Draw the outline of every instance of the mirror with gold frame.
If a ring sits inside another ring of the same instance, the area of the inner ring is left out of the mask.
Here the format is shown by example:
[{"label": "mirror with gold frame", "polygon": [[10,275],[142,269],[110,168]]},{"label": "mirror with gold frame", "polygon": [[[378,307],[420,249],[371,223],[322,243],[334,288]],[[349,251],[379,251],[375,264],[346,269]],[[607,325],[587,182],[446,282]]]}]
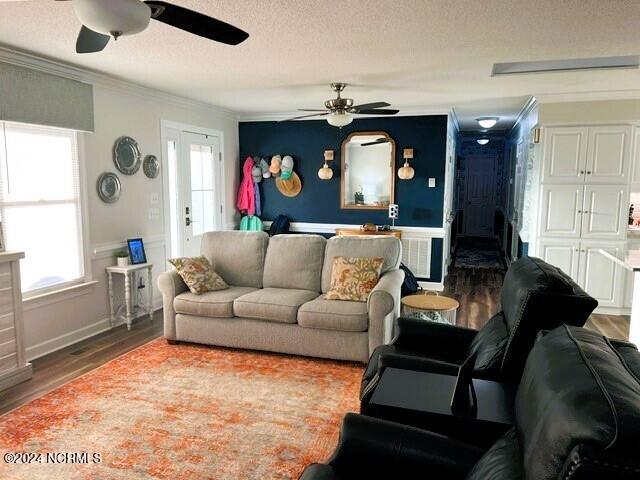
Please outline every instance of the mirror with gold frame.
[{"label": "mirror with gold frame", "polygon": [[369,132],[353,132],[342,142],[341,153],[341,209],[350,209],[386,210],[390,203],[394,203],[395,175],[395,154],[396,150],[395,141],[385,132],[375,131]]}]

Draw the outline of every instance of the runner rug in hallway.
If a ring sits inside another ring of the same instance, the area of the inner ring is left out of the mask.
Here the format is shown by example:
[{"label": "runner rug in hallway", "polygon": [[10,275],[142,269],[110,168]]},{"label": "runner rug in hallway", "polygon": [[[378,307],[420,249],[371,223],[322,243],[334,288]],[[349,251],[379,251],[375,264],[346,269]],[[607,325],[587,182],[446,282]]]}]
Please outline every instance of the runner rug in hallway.
[{"label": "runner rug in hallway", "polygon": [[[88,452],[88,464],[54,464],[46,462],[23,465],[0,462],[0,478],[4,480],[141,479],[240,479],[295,479],[308,463],[325,460],[335,447],[344,413],[358,411],[358,389],[363,367],[356,364],[192,345],[168,345],[164,339],[157,339],[102,366],[39,398],[0,417],[0,452],[65,453]],[[100,463],[94,463],[94,453],[100,455]]]}]

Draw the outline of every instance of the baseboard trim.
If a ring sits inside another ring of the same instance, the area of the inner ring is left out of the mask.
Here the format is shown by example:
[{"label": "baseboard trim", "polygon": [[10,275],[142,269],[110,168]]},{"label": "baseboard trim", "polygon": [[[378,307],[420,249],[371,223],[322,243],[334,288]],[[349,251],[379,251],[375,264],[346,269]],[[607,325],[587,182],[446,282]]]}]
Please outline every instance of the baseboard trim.
[{"label": "baseboard trim", "polygon": [[27,363],[25,366],[9,372],[0,376],[0,390],[3,390],[12,386],[28,380],[32,377],[32,367],[31,363]]},{"label": "baseboard trim", "polygon": [[436,291],[440,291],[440,292],[444,290],[444,284],[440,282],[439,282],[418,281],[419,286],[426,290]]},{"label": "baseboard trim", "polygon": [[618,316],[623,315],[631,315],[631,308],[615,307],[597,307],[594,311],[595,314],[610,315]]},{"label": "baseboard trim", "polygon": [[[99,334],[123,324],[122,320],[114,322],[111,326],[109,318],[106,318],[94,323],[66,333],[60,336],[56,337],[26,348],[26,356],[28,361],[31,361]],[[157,300],[154,304],[154,313],[162,308],[162,302]],[[146,313],[141,313],[136,315],[135,319],[139,319],[147,315]]]}]

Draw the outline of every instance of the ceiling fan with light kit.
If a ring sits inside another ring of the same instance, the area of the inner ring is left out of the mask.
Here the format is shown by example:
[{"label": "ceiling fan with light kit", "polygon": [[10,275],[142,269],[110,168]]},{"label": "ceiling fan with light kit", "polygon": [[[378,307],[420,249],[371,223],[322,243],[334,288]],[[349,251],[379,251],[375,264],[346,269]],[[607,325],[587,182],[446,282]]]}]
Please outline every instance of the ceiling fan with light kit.
[{"label": "ceiling fan with light kit", "polygon": [[249,34],[237,27],[195,11],[163,1],[121,0],[55,0],[59,1],[71,1],[76,14],[83,25],[76,41],[76,53],[92,53],[102,51],[106,46],[111,38],[117,39],[122,36],[133,35],[141,32],[146,29],[152,19],[205,38],[230,45],[237,45],[248,38]]},{"label": "ceiling fan with light kit", "polygon": [[400,110],[392,109],[385,109],[391,105],[386,102],[376,102],[358,105],[354,105],[353,99],[340,97],[342,93],[348,84],[342,83],[331,83],[330,87],[337,94],[336,98],[324,101],[325,109],[299,109],[299,111],[308,112],[318,112],[305,115],[298,116],[281,121],[287,121],[296,120],[318,116],[326,116],[327,123],[340,128],[349,124],[353,121],[354,115],[396,115]]}]

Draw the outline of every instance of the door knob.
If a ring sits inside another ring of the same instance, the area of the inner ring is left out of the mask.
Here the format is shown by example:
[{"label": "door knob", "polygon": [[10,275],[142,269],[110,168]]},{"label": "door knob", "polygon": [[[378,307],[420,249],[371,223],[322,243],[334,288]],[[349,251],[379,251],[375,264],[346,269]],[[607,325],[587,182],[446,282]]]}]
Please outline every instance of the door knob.
[{"label": "door knob", "polygon": [[186,226],[190,226],[191,225],[191,221],[189,217],[186,217],[185,222]]}]

